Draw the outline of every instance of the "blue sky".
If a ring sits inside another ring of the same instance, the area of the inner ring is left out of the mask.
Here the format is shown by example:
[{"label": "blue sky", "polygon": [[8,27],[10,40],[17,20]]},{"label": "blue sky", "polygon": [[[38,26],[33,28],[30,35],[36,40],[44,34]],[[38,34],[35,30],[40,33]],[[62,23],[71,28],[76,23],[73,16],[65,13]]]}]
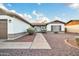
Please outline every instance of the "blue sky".
[{"label": "blue sky", "polygon": [[72,19],[77,20],[75,19],[79,19],[79,4],[68,4],[64,3],[66,4],[62,3],[7,3],[3,5],[6,5],[4,6],[11,10],[14,10],[19,13],[24,14],[30,15],[32,20],[35,20],[40,17],[46,17],[46,18],[50,20],[48,21],[51,21],[57,19],[55,20],[60,19],[63,21],[67,21]]}]

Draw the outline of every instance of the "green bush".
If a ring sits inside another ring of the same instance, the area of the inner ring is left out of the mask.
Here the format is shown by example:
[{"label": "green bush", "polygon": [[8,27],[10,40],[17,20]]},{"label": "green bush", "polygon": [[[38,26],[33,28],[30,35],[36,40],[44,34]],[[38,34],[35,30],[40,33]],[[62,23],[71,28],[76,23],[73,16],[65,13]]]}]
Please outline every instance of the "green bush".
[{"label": "green bush", "polygon": [[35,32],[34,28],[28,28],[27,31],[29,35],[31,35],[35,33]]},{"label": "green bush", "polygon": [[67,28],[65,28],[65,32],[67,32]]},{"label": "green bush", "polygon": [[77,45],[79,46],[79,38],[76,38]]}]

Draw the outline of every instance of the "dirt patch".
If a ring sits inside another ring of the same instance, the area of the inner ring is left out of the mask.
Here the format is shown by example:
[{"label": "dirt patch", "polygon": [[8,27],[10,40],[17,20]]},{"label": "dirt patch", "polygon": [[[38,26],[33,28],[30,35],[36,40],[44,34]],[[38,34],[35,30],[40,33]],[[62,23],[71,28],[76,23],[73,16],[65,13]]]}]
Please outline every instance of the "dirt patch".
[{"label": "dirt patch", "polygon": [[76,40],[67,40],[67,44],[68,43],[72,46],[78,48],[79,48],[79,46],[77,44]]},{"label": "dirt patch", "polygon": [[14,40],[7,40],[4,42],[33,42],[34,38],[36,34],[32,35],[26,35]]}]

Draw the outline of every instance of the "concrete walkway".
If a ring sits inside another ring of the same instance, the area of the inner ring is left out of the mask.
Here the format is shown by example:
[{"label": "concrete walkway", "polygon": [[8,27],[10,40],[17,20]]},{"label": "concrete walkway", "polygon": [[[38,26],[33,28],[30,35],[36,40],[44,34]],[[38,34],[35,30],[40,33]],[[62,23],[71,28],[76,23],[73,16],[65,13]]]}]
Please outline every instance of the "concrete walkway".
[{"label": "concrete walkway", "polygon": [[33,42],[0,42],[0,49],[29,49],[32,43]]},{"label": "concrete walkway", "polygon": [[44,37],[41,33],[37,33],[37,34],[34,40],[30,49],[51,49],[50,45],[48,43]]},{"label": "concrete walkway", "polygon": [[50,45],[48,43],[44,37],[41,33],[37,33],[37,34],[33,42],[2,42],[1,40],[0,45],[0,49],[51,49]]}]

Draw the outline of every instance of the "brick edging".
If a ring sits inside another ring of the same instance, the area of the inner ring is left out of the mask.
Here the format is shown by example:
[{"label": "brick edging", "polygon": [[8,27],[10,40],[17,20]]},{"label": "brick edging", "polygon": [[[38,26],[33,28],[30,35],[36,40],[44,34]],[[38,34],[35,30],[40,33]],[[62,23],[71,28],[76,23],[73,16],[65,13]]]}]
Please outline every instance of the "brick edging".
[{"label": "brick edging", "polygon": [[79,48],[67,42],[67,38],[66,40],[64,40],[66,44],[72,47],[79,49]]}]

